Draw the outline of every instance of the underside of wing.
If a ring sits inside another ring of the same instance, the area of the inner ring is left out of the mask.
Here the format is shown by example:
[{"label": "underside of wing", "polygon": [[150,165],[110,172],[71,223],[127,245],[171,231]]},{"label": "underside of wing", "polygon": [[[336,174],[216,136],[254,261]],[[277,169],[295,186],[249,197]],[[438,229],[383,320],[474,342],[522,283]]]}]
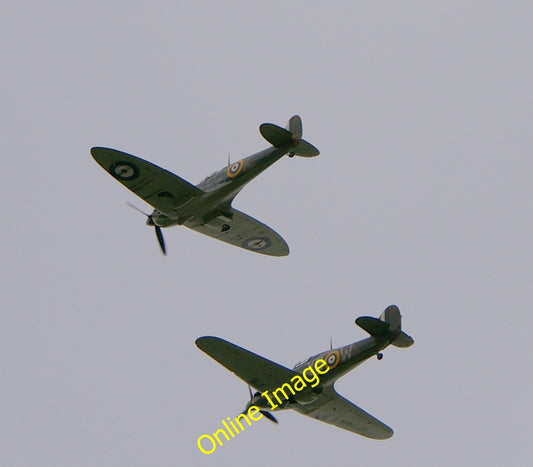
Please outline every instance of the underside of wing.
[{"label": "underside of wing", "polygon": [[98,147],[92,147],[91,152],[94,159],[111,175],[121,183],[156,209],[171,218],[176,218],[174,209],[186,203],[195,197],[204,193],[199,189],[185,180],[166,170],[156,165],[132,155],[113,149]]},{"label": "underside of wing", "polygon": [[262,392],[274,388],[278,387],[287,382],[298,373],[296,372],[222,339],[217,337],[205,336],[197,339],[196,344],[200,349],[229,370],[236,374],[241,379],[251,386]]},{"label": "underside of wing", "polygon": [[363,436],[374,439],[385,439],[390,438],[393,434],[393,430],[389,427],[352,403],[338,394],[332,386],[326,388],[317,400],[311,404],[292,406],[298,412],[321,421],[328,423]]},{"label": "underside of wing", "polygon": [[233,245],[255,252],[272,256],[285,256],[289,254],[289,249],[287,244],[283,238],[276,232],[272,229],[259,221],[235,209],[231,208],[231,218],[227,217],[216,217],[209,222],[203,225],[185,225],[196,231]]}]

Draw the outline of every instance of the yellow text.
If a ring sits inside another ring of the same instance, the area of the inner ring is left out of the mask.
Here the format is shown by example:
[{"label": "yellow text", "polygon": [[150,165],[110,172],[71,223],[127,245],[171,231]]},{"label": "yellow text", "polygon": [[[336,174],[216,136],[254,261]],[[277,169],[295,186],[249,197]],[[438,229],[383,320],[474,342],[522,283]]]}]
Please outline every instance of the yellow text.
[{"label": "yellow text", "polygon": [[[204,434],[199,437],[197,441],[197,444],[200,451],[205,454],[211,454],[216,450],[217,446],[216,440],[221,447],[223,444],[223,439],[225,438],[227,442],[242,430],[243,432],[247,422],[249,427],[253,423],[249,420],[258,421],[263,417],[257,406],[250,406],[246,414],[242,413],[232,420],[231,417],[227,417],[227,423],[225,419],[221,421],[227,431],[221,428],[213,433],[212,436],[208,434]],[[228,422],[232,427],[228,426]],[[236,425],[241,428],[239,430]]]}]

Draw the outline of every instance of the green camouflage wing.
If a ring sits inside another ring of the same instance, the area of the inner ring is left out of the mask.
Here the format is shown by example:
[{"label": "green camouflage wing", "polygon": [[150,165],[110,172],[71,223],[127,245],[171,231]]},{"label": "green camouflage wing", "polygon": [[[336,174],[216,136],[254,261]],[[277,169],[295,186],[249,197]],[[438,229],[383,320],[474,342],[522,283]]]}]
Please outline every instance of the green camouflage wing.
[{"label": "green camouflage wing", "polygon": [[383,423],[338,394],[332,386],[324,388],[323,392],[316,401],[306,405],[294,405],[290,407],[302,414],[372,439],[385,439],[390,438],[393,434],[393,430]]},{"label": "green camouflage wing", "polygon": [[197,339],[196,344],[200,349],[229,370],[249,385],[261,392],[282,386],[298,373],[229,342],[217,337],[205,336]]},{"label": "green camouflage wing", "polygon": [[215,218],[203,225],[185,225],[194,230],[222,241],[254,252],[272,256],[285,256],[289,254],[289,248],[285,241],[279,234],[269,227],[257,220],[235,209],[231,208],[232,218]]},{"label": "green camouflage wing", "polygon": [[194,197],[202,195],[203,191],[176,175],[156,165],[135,156],[113,149],[98,147],[92,147],[91,152],[94,159],[111,175],[126,187],[162,213],[171,218],[176,218],[175,209],[189,201]]}]

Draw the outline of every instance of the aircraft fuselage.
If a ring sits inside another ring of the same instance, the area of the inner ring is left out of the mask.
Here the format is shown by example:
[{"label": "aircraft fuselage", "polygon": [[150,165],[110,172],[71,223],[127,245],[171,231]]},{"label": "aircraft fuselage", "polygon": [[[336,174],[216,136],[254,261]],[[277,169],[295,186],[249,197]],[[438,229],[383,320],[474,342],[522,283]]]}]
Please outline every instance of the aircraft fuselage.
[{"label": "aircraft fuselage", "polygon": [[[291,394],[288,400],[283,401],[280,405],[276,399],[277,406],[274,410],[286,409],[291,407],[291,405],[298,404],[304,405],[313,402],[322,392],[324,387],[333,385],[335,381],[368,359],[378,354],[392,342],[387,338],[372,336],[342,347],[322,352],[311,357],[304,361],[298,363],[293,369],[300,374],[306,368],[314,366],[316,361],[320,359],[325,360],[329,368],[328,372],[320,376],[320,382],[314,388],[310,384],[295,396]],[[257,392],[247,406],[255,405],[262,409],[269,410],[273,410],[271,402],[264,396]]]},{"label": "aircraft fuselage", "polygon": [[175,209],[176,216],[169,217],[154,209],[152,215],[153,222],[160,227],[167,227],[177,225],[185,225],[189,227],[198,225],[202,225],[219,216],[231,216],[230,206],[233,199],[242,189],[249,182],[291,150],[291,144],[280,148],[271,147],[233,163],[209,176],[196,186],[203,191],[203,195],[191,198]]},{"label": "aircraft fuselage", "polygon": [[311,357],[305,362],[297,364],[294,369],[298,372],[305,367],[313,364],[319,359],[325,360],[330,369],[325,375],[321,376],[321,385],[325,386],[333,384],[339,378],[355,368],[368,359],[375,356],[390,344],[389,340],[385,338],[378,338],[372,336],[342,347],[322,352]]}]

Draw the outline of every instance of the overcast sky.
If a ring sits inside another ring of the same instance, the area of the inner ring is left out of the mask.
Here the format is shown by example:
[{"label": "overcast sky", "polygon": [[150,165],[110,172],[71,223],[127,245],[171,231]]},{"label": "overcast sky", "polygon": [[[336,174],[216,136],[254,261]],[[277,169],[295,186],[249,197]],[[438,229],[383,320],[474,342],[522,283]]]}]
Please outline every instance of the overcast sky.
[{"label": "overcast sky", "polygon": [[[525,465],[531,463],[532,411],[533,254],[532,65],[531,55],[533,7],[530,1],[282,2],[227,1],[4,2],[0,16],[1,72],[0,187],[3,199],[0,336],[0,466],[347,465],[446,466],[453,465]],[[194,340],[201,335],[217,335],[287,366],[323,350],[367,337],[353,322],[360,315],[378,316],[390,303],[401,307],[404,330],[416,340],[413,348],[386,348],[382,362],[373,358],[337,382],[337,391],[393,428],[396,434],[387,441],[370,440],[291,412],[280,412],[278,427],[263,419],[208,456],[197,450],[196,438],[220,428],[220,420],[238,415],[248,400],[247,385],[196,348]],[[321,150],[319,158],[283,158],[238,194],[234,206],[271,226],[285,238],[292,252],[285,258],[271,258],[241,250],[180,227],[164,230],[169,256],[160,255],[153,229],[144,226],[145,218],[125,205],[127,200],[147,211],[151,208],[106,174],[88,154],[92,146],[110,146],[149,160],[194,183],[226,164],[269,146],[257,130],[263,121],[284,125],[293,114],[302,115],[304,137]]]}]

